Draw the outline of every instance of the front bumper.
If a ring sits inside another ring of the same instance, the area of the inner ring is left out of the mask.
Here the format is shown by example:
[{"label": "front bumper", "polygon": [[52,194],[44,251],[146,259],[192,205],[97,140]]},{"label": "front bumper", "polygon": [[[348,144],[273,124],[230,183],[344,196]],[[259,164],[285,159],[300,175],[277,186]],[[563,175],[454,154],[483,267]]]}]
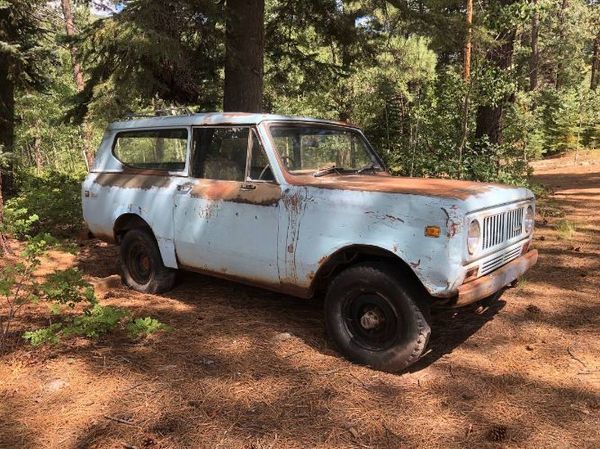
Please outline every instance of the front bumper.
[{"label": "front bumper", "polygon": [[538,257],[538,251],[534,249],[521,256],[487,275],[462,285],[458,289],[458,295],[452,303],[453,307],[461,307],[476,302],[493,294],[500,290],[515,280],[524,273],[531,267],[536,264]]}]

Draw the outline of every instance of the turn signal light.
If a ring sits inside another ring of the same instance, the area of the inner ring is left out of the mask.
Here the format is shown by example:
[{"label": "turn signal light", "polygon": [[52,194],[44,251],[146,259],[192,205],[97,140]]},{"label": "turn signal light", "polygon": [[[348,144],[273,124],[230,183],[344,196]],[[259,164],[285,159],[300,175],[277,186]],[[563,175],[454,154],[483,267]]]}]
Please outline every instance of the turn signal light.
[{"label": "turn signal light", "polygon": [[441,234],[441,228],[438,226],[427,226],[425,229],[425,233],[424,235],[428,237],[439,238]]}]

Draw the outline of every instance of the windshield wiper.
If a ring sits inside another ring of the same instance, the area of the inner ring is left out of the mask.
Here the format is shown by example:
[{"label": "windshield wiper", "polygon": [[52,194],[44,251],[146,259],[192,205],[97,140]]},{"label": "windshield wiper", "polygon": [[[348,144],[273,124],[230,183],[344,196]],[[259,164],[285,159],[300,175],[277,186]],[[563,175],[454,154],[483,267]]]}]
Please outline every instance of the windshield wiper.
[{"label": "windshield wiper", "polygon": [[382,170],[380,166],[378,164],[374,163],[370,163],[370,164],[361,168],[356,171],[356,174],[361,174],[367,171],[371,171],[375,173],[376,172]]},{"label": "windshield wiper", "polygon": [[314,172],[313,175],[315,177],[320,177],[329,174],[333,173],[337,173],[340,174],[343,170],[344,169],[334,166],[336,165],[332,165],[327,167],[321,168]]}]

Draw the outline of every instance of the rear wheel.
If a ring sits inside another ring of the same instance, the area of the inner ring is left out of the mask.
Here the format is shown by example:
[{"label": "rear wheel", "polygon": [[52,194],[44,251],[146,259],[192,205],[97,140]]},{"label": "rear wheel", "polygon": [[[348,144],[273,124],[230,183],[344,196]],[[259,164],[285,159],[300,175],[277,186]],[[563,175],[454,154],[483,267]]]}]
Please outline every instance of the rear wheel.
[{"label": "rear wheel", "polygon": [[120,249],[120,261],[123,279],[124,283],[135,290],[146,293],[159,293],[169,290],[174,286],[176,271],[164,266],[157,243],[152,235],[148,231],[141,229],[132,229],[127,232],[121,240]]},{"label": "rear wheel", "polygon": [[365,263],[348,268],[340,273],[332,282],[328,290],[325,303],[326,327],[329,336],[344,355],[351,360],[384,371],[395,372],[403,370],[418,360],[426,348],[431,331],[427,318],[428,312],[425,305],[420,305],[413,289],[405,287],[399,279],[400,274],[391,266],[383,263]]}]

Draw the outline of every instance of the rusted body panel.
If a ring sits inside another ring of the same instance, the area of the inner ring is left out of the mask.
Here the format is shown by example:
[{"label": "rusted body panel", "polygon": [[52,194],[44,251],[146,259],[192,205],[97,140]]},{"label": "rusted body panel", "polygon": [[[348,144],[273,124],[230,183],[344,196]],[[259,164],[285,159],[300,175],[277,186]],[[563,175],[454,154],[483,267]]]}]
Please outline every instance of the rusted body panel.
[{"label": "rusted body panel", "polygon": [[[466,249],[466,232],[471,217],[513,208],[521,204],[532,204],[533,196],[530,191],[501,185],[434,179],[397,178],[386,174],[370,175],[332,175],[320,177],[293,175],[286,171],[269,133],[269,124],[285,120],[302,123],[330,123],[319,120],[256,114],[200,114],[190,116],[157,118],[115,123],[107,131],[94,165],[83,185],[83,208],[85,220],[93,234],[113,241],[115,222],[124,214],[134,214],[144,220],[153,231],[166,266],[193,270],[268,288],[303,297],[311,296],[316,274],[330,256],[345,248],[358,246],[377,248],[399,258],[412,270],[431,295],[443,298],[452,298],[458,296],[468,272],[485,263],[504,252],[511,254],[530,240],[532,236],[519,236],[476,257],[469,256]],[[198,179],[189,176],[189,143],[185,168],[179,172],[133,169],[122,165],[112,154],[112,142],[117,132],[130,129],[179,128],[228,124],[254,127],[266,152],[275,181],[240,182]],[[424,229],[429,226],[440,227],[439,238],[425,236]],[[459,294],[471,298],[488,291],[487,287]],[[495,288],[503,278],[490,285]],[[335,122],[332,126],[349,126]]]}]

